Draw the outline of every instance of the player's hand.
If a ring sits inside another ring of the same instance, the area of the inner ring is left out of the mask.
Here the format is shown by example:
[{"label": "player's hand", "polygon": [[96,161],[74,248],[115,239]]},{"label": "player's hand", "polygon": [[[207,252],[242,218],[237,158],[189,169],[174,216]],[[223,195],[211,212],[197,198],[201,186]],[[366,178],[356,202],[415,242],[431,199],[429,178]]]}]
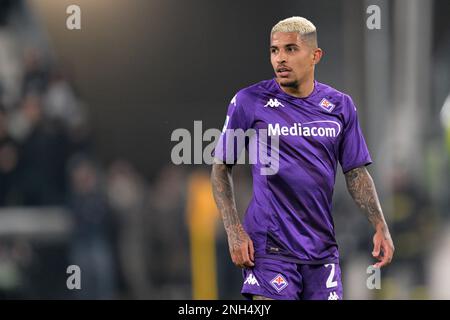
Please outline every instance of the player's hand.
[{"label": "player's hand", "polygon": [[393,255],[395,250],[393,242],[389,232],[386,227],[382,227],[376,231],[375,236],[374,234],[373,240],[374,248],[372,254],[375,258],[379,260],[373,267],[380,268],[387,265],[392,261]]},{"label": "player's hand", "polygon": [[243,228],[241,224],[230,227],[228,231],[228,240],[229,248],[232,260],[235,265],[241,268],[254,266],[254,251],[253,242]]}]

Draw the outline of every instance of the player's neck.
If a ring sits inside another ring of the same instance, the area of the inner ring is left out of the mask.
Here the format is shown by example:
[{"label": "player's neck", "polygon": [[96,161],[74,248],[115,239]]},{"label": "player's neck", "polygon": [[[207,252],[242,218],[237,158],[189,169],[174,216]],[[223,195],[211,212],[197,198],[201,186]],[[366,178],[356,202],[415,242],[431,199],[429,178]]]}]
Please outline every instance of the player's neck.
[{"label": "player's neck", "polygon": [[314,88],[314,77],[309,78],[304,81],[301,81],[297,87],[284,87],[280,85],[280,88],[286,93],[295,97],[299,98],[303,98],[307,97],[313,92]]}]

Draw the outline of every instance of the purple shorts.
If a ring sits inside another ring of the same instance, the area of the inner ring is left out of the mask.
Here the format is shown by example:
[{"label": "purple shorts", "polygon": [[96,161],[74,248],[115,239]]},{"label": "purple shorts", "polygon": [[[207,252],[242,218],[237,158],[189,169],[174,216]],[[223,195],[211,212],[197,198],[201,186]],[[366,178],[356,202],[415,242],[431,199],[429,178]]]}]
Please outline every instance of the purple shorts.
[{"label": "purple shorts", "polygon": [[277,300],[341,300],[343,296],[343,292],[341,280],[341,271],[339,265],[334,263],[314,265],[300,264],[267,258],[256,258],[254,267],[243,269],[243,276],[244,282],[241,292],[245,297],[251,299],[253,295],[258,295]]}]

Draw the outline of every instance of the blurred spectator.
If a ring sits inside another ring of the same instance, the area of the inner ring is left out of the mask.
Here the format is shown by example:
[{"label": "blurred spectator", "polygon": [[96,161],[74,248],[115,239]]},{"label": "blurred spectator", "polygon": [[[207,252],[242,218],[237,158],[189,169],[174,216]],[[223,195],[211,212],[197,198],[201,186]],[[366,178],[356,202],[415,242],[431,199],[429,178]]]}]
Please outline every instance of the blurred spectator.
[{"label": "blurred spectator", "polygon": [[118,226],[117,241],[121,272],[125,281],[127,297],[134,299],[149,299],[151,294],[150,289],[151,285],[148,273],[147,263],[148,249],[146,245],[146,235],[148,228],[145,215],[148,214],[145,207],[146,195],[147,187],[143,179],[135,170],[129,162],[117,160],[111,165],[108,173],[107,186],[107,194],[110,205],[118,217],[116,221]]},{"label": "blurred spectator", "polygon": [[54,205],[63,203],[65,188],[65,169],[68,153],[68,140],[64,130],[59,124],[49,121],[43,117],[41,102],[41,98],[34,94],[29,94],[24,99],[20,107],[11,122],[11,131],[13,135],[21,144],[20,151],[21,156],[19,160],[18,175],[18,181],[23,198],[22,201],[24,205]]},{"label": "blurred spectator", "polygon": [[[398,291],[389,292],[387,291],[383,292],[385,298],[422,299],[428,298],[428,294],[424,288],[426,284],[425,263],[432,249],[433,231],[438,229],[438,215],[429,203],[428,193],[423,190],[423,185],[419,184],[413,180],[413,176],[403,168],[399,166],[393,172],[392,182],[393,192],[391,197],[387,206],[392,208],[391,230],[395,243],[396,248],[395,257],[395,262],[392,267],[386,270],[384,280],[387,282],[394,282]],[[401,291],[407,292],[405,297]]]},{"label": "blurred spectator", "polygon": [[110,237],[111,223],[111,213],[106,196],[102,190],[99,171],[93,162],[84,157],[80,156],[72,159],[69,167],[70,183],[71,187],[68,206],[74,216],[75,228],[72,245],[70,259],[72,263],[80,267],[82,274],[82,290],[77,292],[78,297],[85,299],[110,299],[115,297],[116,291],[116,275]]},{"label": "blurred spectator", "polygon": [[41,52],[37,49],[32,47],[26,49],[24,55],[24,74],[22,92],[24,96],[30,93],[39,94],[43,94],[47,88],[49,79],[49,68],[47,64],[43,60]]},{"label": "blurred spectator", "polygon": [[76,96],[72,87],[66,79],[62,71],[58,69],[56,69],[52,72],[49,84],[48,89],[45,93],[43,100],[44,112],[51,119],[60,120],[63,124],[69,128],[73,128],[82,125],[85,120],[81,108],[80,102]]},{"label": "blurred spectator", "polygon": [[14,5],[18,3],[20,1],[14,0],[1,0],[0,3],[0,27],[4,26],[7,23],[10,12]]},{"label": "blurred spectator", "polygon": [[66,131],[70,144],[70,149],[74,152],[88,152],[90,144],[90,134],[87,119],[87,115],[83,107],[83,103],[78,97],[73,87],[63,71],[60,67],[55,67],[51,74],[49,85],[43,97],[43,110],[46,117],[50,120],[61,124]]},{"label": "blurred spectator", "polygon": [[31,246],[25,239],[17,238],[12,239],[2,239],[0,246],[0,299],[10,298],[26,299],[29,292],[26,281],[27,279],[27,275],[25,271],[30,267],[32,258],[32,251]]},{"label": "blurred spectator", "polygon": [[0,106],[0,206],[4,206],[9,204],[13,204],[14,195],[13,194],[16,178],[16,171],[18,163],[18,147],[14,140],[9,135],[7,131],[7,119],[3,108]]},{"label": "blurred spectator", "polygon": [[187,299],[191,296],[190,281],[190,275],[189,238],[185,211],[186,209],[186,179],[185,174],[180,167],[172,165],[167,165],[160,170],[150,193],[150,207],[148,211],[150,244],[151,260],[150,266],[151,270],[152,282],[156,285],[157,294],[154,298],[173,299]]}]

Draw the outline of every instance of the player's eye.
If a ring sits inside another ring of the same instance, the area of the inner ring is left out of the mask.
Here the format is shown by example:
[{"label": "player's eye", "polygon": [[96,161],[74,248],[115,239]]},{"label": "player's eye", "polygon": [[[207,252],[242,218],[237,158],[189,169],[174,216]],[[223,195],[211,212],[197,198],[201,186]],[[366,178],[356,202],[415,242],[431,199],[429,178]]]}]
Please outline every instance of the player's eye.
[{"label": "player's eye", "polygon": [[278,50],[275,48],[271,48],[270,51],[271,54],[275,54]]},{"label": "player's eye", "polygon": [[293,52],[297,50],[297,48],[295,47],[288,47],[287,50],[289,52]]}]

